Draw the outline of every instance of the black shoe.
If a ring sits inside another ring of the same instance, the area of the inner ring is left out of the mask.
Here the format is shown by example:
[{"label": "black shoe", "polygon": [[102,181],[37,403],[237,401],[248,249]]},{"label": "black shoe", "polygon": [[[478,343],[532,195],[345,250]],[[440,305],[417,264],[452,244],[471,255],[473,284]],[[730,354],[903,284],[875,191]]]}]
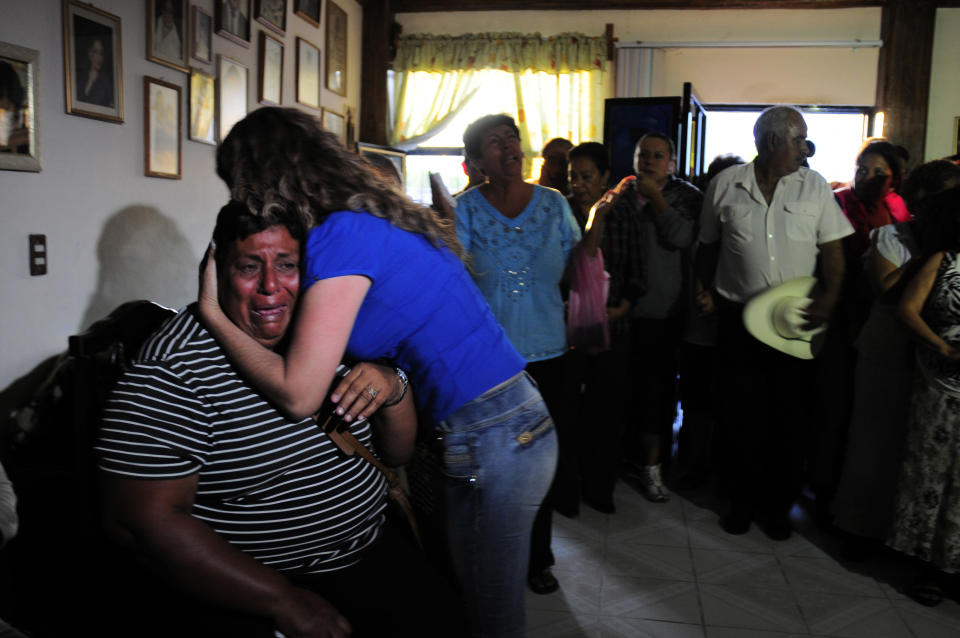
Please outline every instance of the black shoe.
[{"label": "black shoe", "polygon": [[604,499],[594,498],[584,495],[582,498],[583,502],[596,511],[606,514],[615,514],[616,509],[611,499]]},{"label": "black shoe", "polygon": [[758,525],[765,535],[772,540],[778,541],[787,540],[792,534],[792,529],[788,514],[774,514],[776,515],[765,516],[762,520],[758,522]]},{"label": "black shoe", "polygon": [[678,489],[683,490],[694,490],[702,486],[708,479],[706,472],[696,470],[692,470],[687,472],[678,479],[676,484]]},{"label": "black shoe", "polygon": [[747,513],[743,511],[738,511],[735,507],[731,512],[721,517],[719,523],[722,529],[727,533],[733,535],[742,535],[749,531],[751,523],[751,516]]},{"label": "black shoe", "polygon": [[559,589],[559,584],[549,568],[548,568],[537,574],[528,576],[528,586],[534,593],[542,595],[553,593]]}]

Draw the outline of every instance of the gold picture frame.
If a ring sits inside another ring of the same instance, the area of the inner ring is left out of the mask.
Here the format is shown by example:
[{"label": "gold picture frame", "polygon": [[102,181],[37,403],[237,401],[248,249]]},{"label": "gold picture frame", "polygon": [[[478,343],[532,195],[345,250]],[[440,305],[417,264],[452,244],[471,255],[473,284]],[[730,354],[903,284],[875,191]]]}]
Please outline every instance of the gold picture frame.
[{"label": "gold picture frame", "polygon": [[251,0],[215,0],[215,28],[217,34],[242,46],[249,47],[251,38]]},{"label": "gold picture frame", "polygon": [[346,96],[347,46],[347,13],[331,0],[327,0],[326,17],[327,21],[325,45],[326,65],[326,78],[325,85],[327,89],[341,96]]},{"label": "gold picture frame", "polygon": [[405,183],[405,163],[406,153],[402,151],[379,145],[362,142],[356,142],[356,153],[362,157],[366,155],[379,155],[387,157],[395,167],[400,176],[402,183]]},{"label": "gold picture frame", "polygon": [[13,105],[11,117],[0,129],[0,170],[8,170],[37,172],[41,171],[39,116],[39,72],[38,67],[39,51],[3,42],[0,42],[0,63],[5,67],[4,74],[11,74],[4,79],[14,85],[9,87],[10,92],[23,97]]},{"label": "gold picture frame", "polygon": [[210,14],[195,5],[192,5],[192,43],[191,52],[194,59],[207,64],[212,64],[213,60],[213,48],[212,44],[213,24],[213,19]]},{"label": "gold picture frame", "polygon": [[256,20],[277,33],[284,34],[286,30],[286,13],[287,9],[286,0],[254,0],[255,4],[255,8],[254,15]]},{"label": "gold picture frame", "polygon": [[321,23],[321,0],[294,0],[294,13],[301,18],[315,27],[319,28]]},{"label": "gold picture frame", "polygon": [[192,69],[190,77],[188,139],[210,145],[216,145],[216,85],[214,76],[198,69]]},{"label": "gold picture frame", "polygon": [[177,85],[155,78],[144,76],[144,132],[145,172],[146,176],[180,180],[182,176],[182,160],[181,129],[182,118],[181,97],[181,88]]},{"label": "gold picture frame", "polygon": [[249,110],[248,99],[248,93],[249,71],[247,66],[233,59],[223,55],[218,55],[216,79],[217,89],[217,107],[216,114],[218,135],[217,139],[222,142],[234,124],[244,118]]},{"label": "gold picture frame", "polygon": [[952,155],[956,156],[956,155],[960,154],[960,117],[954,117],[953,138],[952,136],[953,146],[952,151]]},{"label": "gold picture frame", "polygon": [[296,102],[316,109],[320,108],[320,49],[308,41],[298,37],[296,41]]},{"label": "gold picture frame", "polygon": [[335,134],[342,143],[345,143],[346,137],[346,121],[344,115],[323,107],[321,113],[321,123],[324,129],[331,133]]},{"label": "gold picture frame", "polygon": [[278,106],[282,104],[283,84],[283,69],[284,45],[280,40],[269,35],[265,31],[261,31],[259,41],[259,88],[258,99],[261,104]]},{"label": "gold picture frame", "polygon": [[146,16],[147,20],[146,31],[146,58],[151,61],[185,73],[189,73],[188,61],[189,57],[188,30],[187,31],[189,5],[186,0],[146,0]]},{"label": "gold picture frame", "polygon": [[78,0],[63,0],[62,7],[65,101],[66,113],[116,123],[124,123],[121,21],[119,17]]}]

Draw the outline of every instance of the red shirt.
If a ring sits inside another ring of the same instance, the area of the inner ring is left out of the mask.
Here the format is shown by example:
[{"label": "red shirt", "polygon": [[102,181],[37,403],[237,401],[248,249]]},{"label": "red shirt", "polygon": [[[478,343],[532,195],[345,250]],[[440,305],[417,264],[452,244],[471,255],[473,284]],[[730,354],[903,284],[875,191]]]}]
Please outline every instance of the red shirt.
[{"label": "red shirt", "polygon": [[857,196],[852,187],[848,186],[833,192],[842,210],[854,229],[854,235],[845,239],[845,243],[848,248],[850,256],[860,258],[869,246],[869,233],[875,228],[892,223],[908,221],[912,218],[903,200],[897,193],[890,191],[880,202],[873,206],[869,206]]}]

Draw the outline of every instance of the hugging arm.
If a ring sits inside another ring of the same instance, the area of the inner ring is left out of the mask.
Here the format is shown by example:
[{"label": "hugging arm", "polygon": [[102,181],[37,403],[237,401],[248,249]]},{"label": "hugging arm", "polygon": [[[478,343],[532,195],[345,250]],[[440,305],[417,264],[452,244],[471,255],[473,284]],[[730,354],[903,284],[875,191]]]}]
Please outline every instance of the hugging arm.
[{"label": "hugging arm", "polygon": [[371,283],[367,277],[352,275],[319,280],[301,295],[291,343],[286,355],[282,356],[263,346],[233,323],[222,310],[218,298],[216,261],[209,255],[202,276],[198,304],[200,315],[205,325],[243,375],[261,392],[291,418],[298,420],[314,414],[321,406],[345,349],[357,314]]}]

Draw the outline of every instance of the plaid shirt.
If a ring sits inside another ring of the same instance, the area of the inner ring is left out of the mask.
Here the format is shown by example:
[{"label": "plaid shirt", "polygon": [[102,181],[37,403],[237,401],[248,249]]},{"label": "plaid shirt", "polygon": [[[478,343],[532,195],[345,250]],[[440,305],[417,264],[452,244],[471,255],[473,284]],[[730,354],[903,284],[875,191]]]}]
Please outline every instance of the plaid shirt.
[{"label": "plaid shirt", "polygon": [[[631,300],[631,317],[664,318],[677,315],[682,309],[692,248],[698,233],[698,221],[703,199],[701,191],[684,180],[671,176],[661,192],[668,205],[667,209],[655,216],[647,204],[641,209],[637,198],[634,184],[630,184],[628,192],[621,197],[608,218],[609,237],[613,237],[615,232],[624,236],[614,240],[611,249],[619,254],[612,259],[628,261],[623,297]],[[619,220],[620,226],[614,232],[610,225],[613,219]],[[605,260],[607,257],[607,239],[605,236],[603,246]]]},{"label": "plaid shirt", "polygon": [[[607,307],[617,307],[625,298],[632,305],[643,292],[643,284],[640,260],[641,234],[638,215],[625,207],[617,205],[607,215],[600,247],[603,255],[604,267],[610,276]],[[629,313],[609,324],[611,338],[615,340],[630,333]],[[571,201],[571,207],[580,226],[584,230],[588,215]],[[627,199],[626,194],[620,201]]]}]

